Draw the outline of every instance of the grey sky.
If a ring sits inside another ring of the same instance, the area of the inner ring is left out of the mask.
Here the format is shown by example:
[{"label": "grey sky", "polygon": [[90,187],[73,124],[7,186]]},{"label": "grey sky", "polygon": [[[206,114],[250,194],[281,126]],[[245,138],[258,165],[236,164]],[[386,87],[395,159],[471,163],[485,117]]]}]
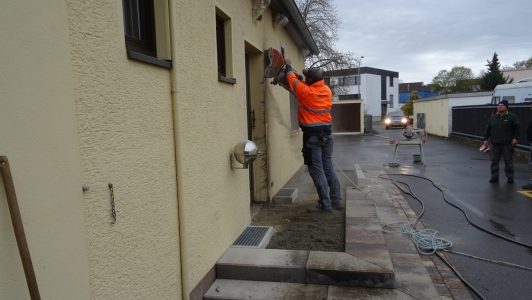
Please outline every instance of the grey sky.
[{"label": "grey sky", "polygon": [[371,1],[353,0],[334,0],[342,25],[337,46],[339,50],[352,52],[358,56],[363,55],[362,65],[399,72],[399,79],[403,82],[422,81],[429,84],[441,69],[449,70],[454,66],[463,66],[471,68],[475,75],[486,69],[487,58],[491,60],[493,53],[497,52],[502,66],[511,66],[514,62],[532,57],[532,0],[448,0],[444,1],[430,0],[375,0]]}]

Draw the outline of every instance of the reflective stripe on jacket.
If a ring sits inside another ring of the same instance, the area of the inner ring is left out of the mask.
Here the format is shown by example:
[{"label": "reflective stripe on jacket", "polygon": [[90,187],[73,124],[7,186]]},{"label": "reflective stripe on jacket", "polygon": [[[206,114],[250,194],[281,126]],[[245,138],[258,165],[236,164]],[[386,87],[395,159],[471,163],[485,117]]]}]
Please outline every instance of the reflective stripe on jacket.
[{"label": "reflective stripe on jacket", "polygon": [[289,87],[298,100],[298,117],[300,126],[305,127],[313,127],[317,126],[330,125],[332,122],[331,110],[332,106],[332,93],[328,86],[325,85],[324,80],[318,81],[309,86],[304,82],[298,79],[296,74],[290,71],[287,75],[287,79]]}]

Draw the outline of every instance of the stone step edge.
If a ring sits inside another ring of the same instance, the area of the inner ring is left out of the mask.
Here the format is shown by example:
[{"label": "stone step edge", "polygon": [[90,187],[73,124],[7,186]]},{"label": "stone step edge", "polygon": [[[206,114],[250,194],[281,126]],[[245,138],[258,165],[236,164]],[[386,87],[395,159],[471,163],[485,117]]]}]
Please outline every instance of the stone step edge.
[{"label": "stone step edge", "polygon": [[344,252],[331,252],[299,250],[262,249],[244,248],[229,248],[216,264],[217,278],[224,279],[280,282],[324,284],[351,286],[380,287],[393,288],[395,281],[394,270],[387,269]]}]

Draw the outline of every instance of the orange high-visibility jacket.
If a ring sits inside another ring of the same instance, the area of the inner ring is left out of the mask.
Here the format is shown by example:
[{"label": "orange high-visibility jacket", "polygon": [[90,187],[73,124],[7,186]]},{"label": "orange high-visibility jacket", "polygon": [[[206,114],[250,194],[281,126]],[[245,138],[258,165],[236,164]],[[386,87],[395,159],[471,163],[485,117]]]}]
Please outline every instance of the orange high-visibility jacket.
[{"label": "orange high-visibility jacket", "polygon": [[298,100],[298,117],[300,126],[305,127],[311,127],[327,125],[332,125],[332,120],[331,112],[332,104],[332,93],[329,87],[325,85],[324,80],[318,81],[309,86],[304,82],[299,80],[294,72],[289,72],[287,75],[287,79],[289,87]]}]

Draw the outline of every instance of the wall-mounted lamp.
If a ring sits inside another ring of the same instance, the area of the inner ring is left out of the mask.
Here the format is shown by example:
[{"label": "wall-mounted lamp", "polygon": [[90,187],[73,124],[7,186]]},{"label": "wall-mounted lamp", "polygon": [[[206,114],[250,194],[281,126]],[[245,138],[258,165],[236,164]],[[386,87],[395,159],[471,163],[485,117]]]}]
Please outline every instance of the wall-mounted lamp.
[{"label": "wall-mounted lamp", "polygon": [[231,168],[236,169],[247,169],[249,164],[253,162],[257,157],[260,154],[257,146],[254,142],[247,140],[243,140],[234,146],[233,153],[230,154],[230,160]]},{"label": "wall-mounted lamp", "polygon": [[289,20],[286,16],[280,13],[276,13],[274,17],[274,22],[278,25],[282,27],[286,26],[288,24]]},{"label": "wall-mounted lamp", "polygon": [[253,10],[252,8],[253,18],[255,20],[262,20],[262,14],[270,4],[271,0],[252,0],[254,1]]}]

